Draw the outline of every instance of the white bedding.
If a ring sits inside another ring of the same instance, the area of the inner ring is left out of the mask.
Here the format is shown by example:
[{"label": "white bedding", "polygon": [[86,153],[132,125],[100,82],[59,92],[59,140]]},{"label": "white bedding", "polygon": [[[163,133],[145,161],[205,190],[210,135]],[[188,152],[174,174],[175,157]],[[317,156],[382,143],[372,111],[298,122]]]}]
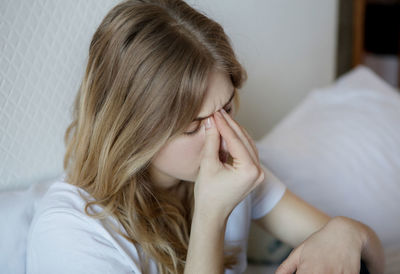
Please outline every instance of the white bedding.
[{"label": "white bedding", "polygon": [[387,260],[387,273],[399,273],[400,265],[400,108],[400,93],[384,82],[367,67],[359,67],[341,78],[332,86],[312,91],[295,109],[268,134],[257,143],[261,159],[267,167],[291,189],[294,193],[331,216],[346,216],[360,221],[370,226],[377,233],[385,248]]},{"label": "white bedding", "polygon": [[0,273],[21,274],[25,273],[25,254],[26,238],[30,223],[33,217],[37,203],[47,190],[48,187],[54,180],[48,180],[31,186],[23,190],[6,191],[0,192],[0,217],[2,221],[0,227]]}]

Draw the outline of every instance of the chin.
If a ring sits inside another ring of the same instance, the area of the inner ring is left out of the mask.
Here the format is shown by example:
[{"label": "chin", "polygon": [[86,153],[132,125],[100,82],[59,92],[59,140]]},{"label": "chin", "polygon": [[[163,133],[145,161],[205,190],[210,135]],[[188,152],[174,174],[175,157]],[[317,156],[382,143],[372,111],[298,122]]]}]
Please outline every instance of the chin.
[{"label": "chin", "polygon": [[189,178],[183,178],[180,180],[186,182],[190,183],[194,183],[196,180],[197,179]]},{"label": "chin", "polygon": [[190,175],[186,177],[182,177],[181,180],[187,182],[194,183],[196,181],[198,174],[198,172],[197,172],[192,176],[190,176]]}]

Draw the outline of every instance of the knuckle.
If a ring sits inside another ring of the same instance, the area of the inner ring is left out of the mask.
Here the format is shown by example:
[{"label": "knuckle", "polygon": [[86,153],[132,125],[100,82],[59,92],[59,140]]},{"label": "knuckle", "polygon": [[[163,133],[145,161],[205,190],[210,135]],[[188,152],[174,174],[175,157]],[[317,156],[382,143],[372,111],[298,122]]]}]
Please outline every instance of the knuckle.
[{"label": "knuckle", "polygon": [[275,273],[276,274],[281,274],[285,273],[286,269],[287,268],[285,264],[281,264],[277,269]]},{"label": "knuckle", "polygon": [[260,171],[261,169],[257,182],[259,183],[263,182],[265,178],[265,173],[263,169],[261,167]]},{"label": "knuckle", "polygon": [[246,168],[246,173],[249,178],[249,179],[253,180],[257,179],[257,178],[259,175],[259,171],[256,165],[252,164],[249,164]]}]

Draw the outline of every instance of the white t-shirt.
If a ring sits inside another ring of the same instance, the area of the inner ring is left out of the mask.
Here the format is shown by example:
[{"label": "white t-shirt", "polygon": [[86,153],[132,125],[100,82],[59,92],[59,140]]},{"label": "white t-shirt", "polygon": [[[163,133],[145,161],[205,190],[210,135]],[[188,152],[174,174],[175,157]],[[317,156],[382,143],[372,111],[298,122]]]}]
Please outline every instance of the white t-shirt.
[{"label": "white t-shirt", "polygon": [[[65,173],[55,182],[51,186],[38,204],[27,238],[27,245],[26,274],[55,274],[72,273],[76,274],[126,273],[140,273],[140,263],[138,253],[140,249],[112,230],[108,223],[87,216],[84,211],[86,201],[79,195],[78,190],[88,196],[84,190],[65,182]],[[226,270],[225,274],[240,273],[244,272],[247,266],[247,259],[246,254],[249,229],[251,219],[257,219],[267,214],[280,200],[285,192],[286,186],[265,167],[265,180],[234,209],[228,219],[224,242],[242,246],[242,250],[239,256],[239,261],[234,270]],[[154,261],[150,261],[151,273],[158,273]],[[111,221],[125,232],[122,226],[110,217]],[[96,206],[93,210],[99,210],[100,206]]]}]

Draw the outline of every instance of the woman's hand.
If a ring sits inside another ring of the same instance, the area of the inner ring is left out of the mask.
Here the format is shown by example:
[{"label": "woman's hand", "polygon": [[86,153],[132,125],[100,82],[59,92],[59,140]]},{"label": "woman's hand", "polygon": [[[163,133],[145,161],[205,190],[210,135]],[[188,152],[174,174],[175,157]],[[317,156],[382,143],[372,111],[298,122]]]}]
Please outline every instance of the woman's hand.
[{"label": "woman's hand", "polygon": [[368,227],[361,223],[346,217],[335,217],[330,221],[320,230],[313,234],[291,252],[288,257],[279,267],[275,273],[278,274],[290,274],[294,273],[298,274],[323,273],[337,273],[360,274],[360,264],[361,258],[365,261],[368,269],[371,274],[383,274],[384,260],[384,256],[383,249],[375,233]]},{"label": "woman's hand", "polygon": [[[260,165],[257,150],[251,138],[245,130],[224,111],[216,113],[210,117],[210,127],[206,126],[205,133],[205,142],[203,150],[199,173],[195,183],[195,209],[200,210],[209,214],[217,214],[221,217],[227,218],[236,205],[248,195],[258,184],[264,180],[264,171]],[[228,151],[233,159],[232,165],[220,161],[219,156],[221,136],[226,143]]]}]

